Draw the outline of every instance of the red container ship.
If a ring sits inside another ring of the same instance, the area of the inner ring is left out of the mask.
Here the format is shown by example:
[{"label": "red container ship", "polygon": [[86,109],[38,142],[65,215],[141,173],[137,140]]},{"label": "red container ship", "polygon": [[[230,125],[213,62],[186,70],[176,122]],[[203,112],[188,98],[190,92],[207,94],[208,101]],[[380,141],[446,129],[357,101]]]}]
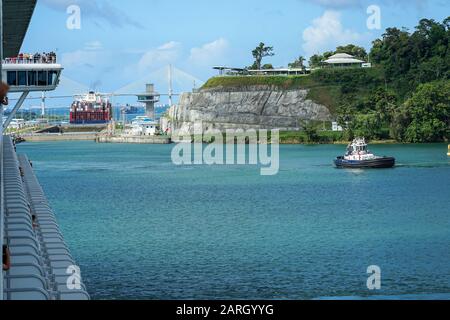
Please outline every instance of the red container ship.
[{"label": "red container ship", "polygon": [[75,97],[75,100],[71,106],[70,119],[70,124],[105,124],[111,121],[113,116],[111,103],[108,101],[108,97],[94,92],[89,92],[87,95]]}]

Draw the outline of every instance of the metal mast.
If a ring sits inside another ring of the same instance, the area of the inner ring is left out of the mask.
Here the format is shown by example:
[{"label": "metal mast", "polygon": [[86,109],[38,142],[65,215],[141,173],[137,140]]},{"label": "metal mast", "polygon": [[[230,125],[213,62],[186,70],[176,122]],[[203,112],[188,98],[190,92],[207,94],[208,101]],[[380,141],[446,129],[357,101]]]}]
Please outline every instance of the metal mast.
[{"label": "metal mast", "polygon": [[44,91],[42,91],[41,100],[41,115],[43,119],[45,116],[45,106],[46,106],[45,104],[46,96]]},{"label": "metal mast", "polygon": [[173,95],[172,78],[172,65],[169,65],[168,77],[169,85],[169,90],[168,94],[169,98],[169,106],[171,107],[173,105],[173,101],[172,99]]}]

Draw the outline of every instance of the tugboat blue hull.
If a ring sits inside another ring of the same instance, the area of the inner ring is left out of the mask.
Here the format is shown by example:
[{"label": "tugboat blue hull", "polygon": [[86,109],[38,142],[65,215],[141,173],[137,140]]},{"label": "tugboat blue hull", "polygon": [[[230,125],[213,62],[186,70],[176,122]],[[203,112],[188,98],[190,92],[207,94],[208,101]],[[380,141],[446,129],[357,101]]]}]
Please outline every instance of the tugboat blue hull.
[{"label": "tugboat blue hull", "polygon": [[334,162],[337,168],[363,169],[367,169],[374,168],[372,169],[390,168],[394,167],[396,162],[395,158],[390,157],[376,158],[378,159],[357,161],[345,160],[344,157],[338,157]]}]

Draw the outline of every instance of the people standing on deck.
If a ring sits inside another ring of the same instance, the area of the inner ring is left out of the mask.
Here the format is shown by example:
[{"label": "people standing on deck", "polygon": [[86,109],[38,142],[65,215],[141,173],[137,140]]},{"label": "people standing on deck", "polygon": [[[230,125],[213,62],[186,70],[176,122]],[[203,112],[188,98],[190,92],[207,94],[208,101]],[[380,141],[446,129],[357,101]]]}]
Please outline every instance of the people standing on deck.
[{"label": "people standing on deck", "polygon": [[24,175],[25,177],[24,172],[21,166],[20,165],[19,170],[21,177],[24,177]]},{"label": "people standing on deck", "polygon": [[39,225],[37,221],[37,216],[33,214],[32,217],[32,223],[33,229],[37,229],[39,226]]},{"label": "people standing on deck", "polygon": [[49,53],[50,63],[56,63],[56,53],[52,51],[52,52]]},{"label": "people standing on deck", "polygon": [[8,97],[7,97],[9,90],[9,86],[5,83],[0,83],[0,103],[6,106],[9,104]]},{"label": "people standing on deck", "polygon": [[3,261],[2,266],[3,271],[9,271],[9,270],[11,266],[11,261],[10,259],[11,255],[9,249],[6,245],[3,245],[2,254]]},{"label": "people standing on deck", "polygon": [[13,63],[11,64],[20,63],[18,64],[25,63],[55,63],[57,62],[57,58],[56,53],[52,51],[53,52],[40,54],[40,53],[31,54],[25,53],[21,53],[16,57],[12,57],[4,59],[6,63]]}]

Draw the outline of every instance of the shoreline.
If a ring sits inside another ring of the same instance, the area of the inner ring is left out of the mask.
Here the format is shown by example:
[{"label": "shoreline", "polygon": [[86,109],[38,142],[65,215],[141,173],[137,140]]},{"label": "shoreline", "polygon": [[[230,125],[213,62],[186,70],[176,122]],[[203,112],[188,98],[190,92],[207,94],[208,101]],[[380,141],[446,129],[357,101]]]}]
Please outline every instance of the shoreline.
[{"label": "shoreline", "polygon": [[[135,144],[164,144],[179,143],[183,141],[173,140],[171,136],[135,137],[124,137],[120,136],[112,137],[102,135],[97,132],[72,132],[70,133],[50,133],[32,134],[18,135],[19,138],[23,138],[25,142],[36,143],[42,142],[77,141],[93,141],[99,143],[112,143]],[[352,141],[334,140],[336,141],[324,139],[323,141],[313,142],[305,142],[302,138],[281,136],[279,144],[284,145],[347,145]],[[439,141],[423,143],[414,143],[397,141],[392,139],[384,139],[380,140],[366,140],[372,145],[414,145],[421,144],[425,145],[430,144],[449,144],[450,141]],[[215,143],[211,136],[201,136],[202,143],[207,144]],[[200,137],[191,136],[191,143],[197,142]],[[224,138],[224,144],[237,143],[236,141],[232,142]],[[249,144],[248,140],[244,137],[246,140],[245,144]],[[258,141],[258,144],[263,144],[264,142]],[[268,144],[271,144],[269,136],[269,140]]]},{"label": "shoreline", "polygon": [[[314,143],[314,142],[309,143],[305,142],[285,142],[281,141],[279,145],[347,145],[352,141],[343,141],[325,142],[321,143],[321,142]],[[403,144],[407,145],[408,144],[413,144],[411,143],[398,142],[394,140],[375,140],[373,141],[368,142],[373,145],[386,145]],[[435,143],[441,143],[439,142],[432,142]],[[424,144],[429,144],[427,143],[421,143]]]},{"label": "shoreline", "polygon": [[[28,136],[22,137],[25,139],[24,143],[58,142],[65,142],[88,141],[104,143],[129,144],[171,144],[169,143],[132,142],[133,139],[112,139],[113,141],[98,141],[99,137],[96,135],[86,135],[81,135],[40,135]],[[450,143],[446,141],[440,141],[425,143],[412,143],[400,142],[393,140],[375,140],[368,142],[372,145],[421,145],[442,144],[444,145]],[[290,146],[299,145],[309,146],[332,145],[348,145],[351,141],[341,141],[318,143],[295,142],[287,141],[280,141],[280,145]],[[212,144],[208,141],[203,141],[202,144]],[[170,141],[175,144],[182,142],[180,141]]]},{"label": "shoreline", "polygon": [[97,137],[97,133],[80,133],[76,134],[43,134],[23,135],[19,136],[27,142],[33,143],[46,142],[70,141],[95,141],[96,137]]}]

